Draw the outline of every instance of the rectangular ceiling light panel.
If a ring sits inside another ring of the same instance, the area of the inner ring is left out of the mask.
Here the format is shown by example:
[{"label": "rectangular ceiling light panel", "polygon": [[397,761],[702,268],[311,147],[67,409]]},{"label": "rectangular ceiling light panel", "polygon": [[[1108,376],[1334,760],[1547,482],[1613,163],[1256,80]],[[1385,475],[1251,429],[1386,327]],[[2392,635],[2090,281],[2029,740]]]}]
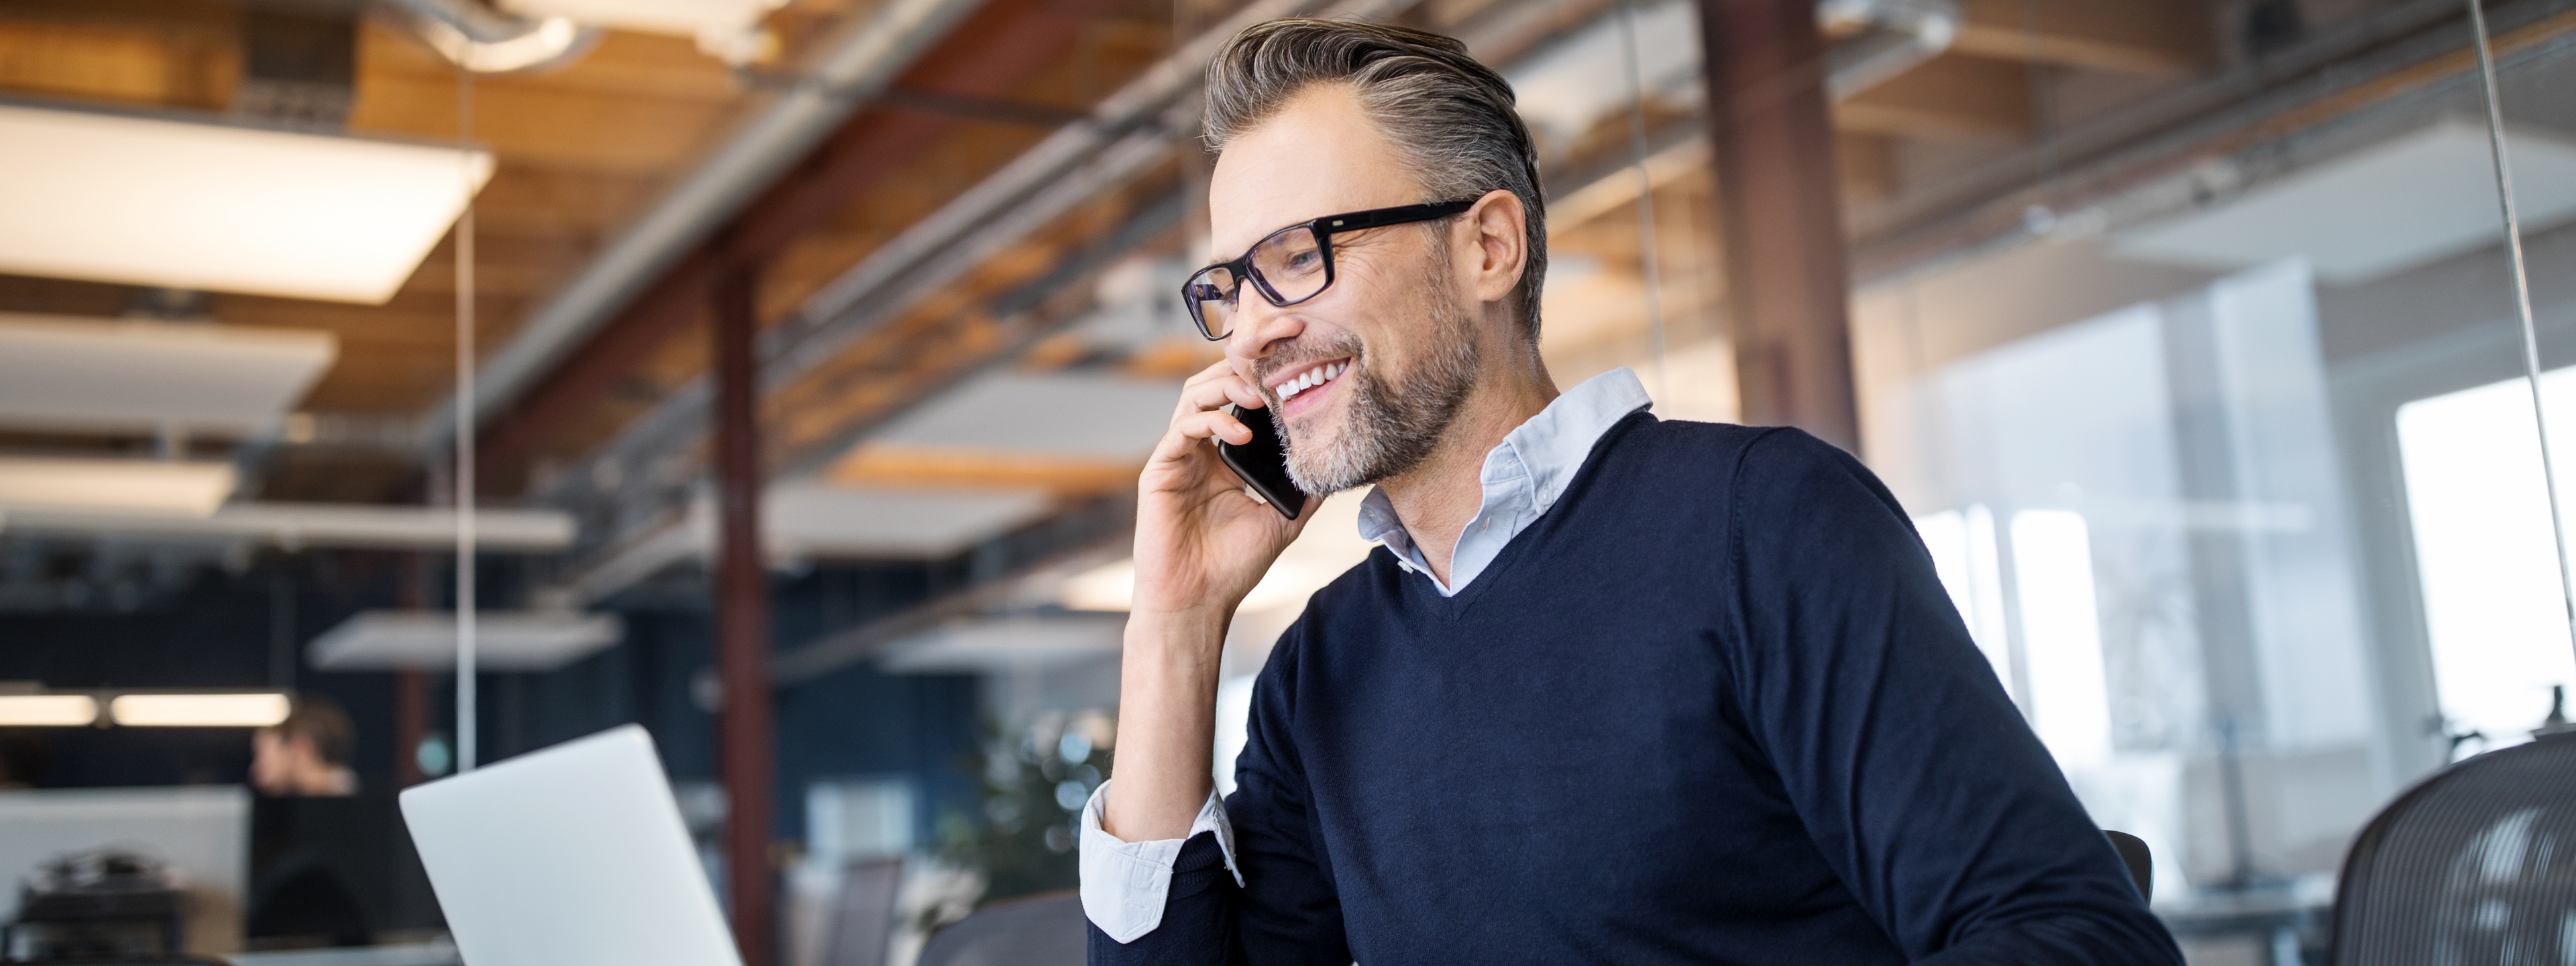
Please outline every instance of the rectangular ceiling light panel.
[{"label": "rectangular ceiling light panel", "polygon": [[0,696],[0,726],[86,726],[94,723],[98,712],[97,700],[87,695],[30,694]]},{"label": "rectangular ceiling light panel", "polygon": [[1122,641],[1123,619],[1088,616],[980,619],[959,621],[889,644],[878,660],[881,668],[892,673],[994,673],[1049,667],[1100,659],[1118,654]]},{"label": "rectangular ceiling light panel", "polygon": [[1179,380],[1141,379],[1083,373],[1036,373],[998,372],[971,381],[920,406],[870,436],[870,442],[927,449],[949,448],[982,453],[1021,453],[1036,458],[1143,462],[1168,426],[1183,384]]},{"label": "rectangular ceiling light panel", "polygon": [[86,459],[0,458],[0,511],[79,511],[128,513],[160,517],[205,517],[215,512],[236,486],[237,474],[231,463]]},{"label": "rectangular ceiling light panel", "polygon": [[126,694],[110,699],[109,713],[116,725],[132,727],[268,727],[285,720],[291,709],[291,700],[283,693],[215,693],[207,694]]},{"label": "rectangular ceiling light panel", "polygon": [[[960,552],[978,541],[1007,531],[1041,516],[1051,505],[1044,491],[1015,489],[941,491],[869,487],[840,487],[793,480],[771,486],[764,497],[763,526],[767,553],[775,556],[932,558]],[[702,516],[712,543],[713,515],[711,507]]]},{"label": "rectangular ceiling light panel", "polygon": [[[2503,242],[2488,134],[2482,124],[2448,118],[2426,128],[2280,178],[2200,210],[2118,233],[2111,250],[2123,256],[2228,272],[2294,257],[2306,257],[2321,279],[2351,285]],[[2529,234],[2576,216],[2576,140],[2515,126],[2507,134],[2524,230]]]},{"label": "rectangular ceiling light panel", "polygon": [[0,105],[0,211],[0,272],[29,275],[375,304],[388,300],[444,234],[493,170],[489,153],[341,136],[276,131],[191,121]]},{"label": "rectangular ceiling light panel", "polygon": [[[329,671],[448,670],[455,668],[457,623],[452,612],[370,611],[357,614],[312,642],[307,649],[314,668]],[[538,672],[555,670],[616,643],[622,637],[622,621],[613,615],[565,611],[478,612],[476,641],[478,666],[487,671]]]},{"label": "rectangular ceiling light panel", "polygon": [[81,429],[150,429],[169,426],[248,434],[270,427],[295,406],[336,357],[336,338],[328,332],[190,323],[177,324],[0,313],[0,424]]}]

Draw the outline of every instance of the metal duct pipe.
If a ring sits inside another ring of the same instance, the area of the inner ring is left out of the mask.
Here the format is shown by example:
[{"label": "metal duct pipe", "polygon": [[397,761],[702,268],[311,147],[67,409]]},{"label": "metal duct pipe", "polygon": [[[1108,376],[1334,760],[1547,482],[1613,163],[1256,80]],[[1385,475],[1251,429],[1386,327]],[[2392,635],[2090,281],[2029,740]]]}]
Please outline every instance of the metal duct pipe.
[{"label": "metal duct pipe", "polygon": [[[1233,16],[1203,32],[1096,105],[1089,115],[1064,127],[882,245],[807,299],[795,315],[760,334],[760,380],[765,390],[787,384],[833,356],[920,295],[961,274],[988,255],[1034,231],[1105,187],[1122,184],[1164,156],[1170,143],[1198,135],[1196,105],[1181,105],[1218,47],[1242,29],[1264,20],[1315,13],[1322,0],[1255,0]],[[641,459],[691,444],[702,430],[712,391],[703,375],[678,389],[593,451],[567,479],[585,479],[601,459],[643,465]],[[1323,16],[1376,20],[1408,0],[1347,0],[1322,11]]]},{"label": "metal duct pipe", "polygon": [[[557,362],[633,299],[656,276],[703,239],[837,127],[862,103],[880,94],[926,50],[981,4],[981,0],[894,0],[831,47],[797,82],[589,263],[483,365],[477,377],[475,407],[479,421],[503,410]],[[428,415],[428,439],[444,440],[453,432],[458,402],[451,397]]]},{"label": "metal duct pipe", "polygon": [[598,39],[598,30],[561,17],[534,19],[506,15],[467,0],[381,0],[387,7],[400,13],[418,36],[450,61],[475,73],[502,73],[549,68],[566,64],[588,52]]},{"label": "metal duct pipe", "polygon": [[1837,102],[1890,79],[1946,51],[1954,42],[1962,17],[1954,0],[1822,0],[1817,9],[1820,26],[1834,32],[1858,25],[1866,31],[1859,36],[1835,45],[1827,52],[1828,96]]}]

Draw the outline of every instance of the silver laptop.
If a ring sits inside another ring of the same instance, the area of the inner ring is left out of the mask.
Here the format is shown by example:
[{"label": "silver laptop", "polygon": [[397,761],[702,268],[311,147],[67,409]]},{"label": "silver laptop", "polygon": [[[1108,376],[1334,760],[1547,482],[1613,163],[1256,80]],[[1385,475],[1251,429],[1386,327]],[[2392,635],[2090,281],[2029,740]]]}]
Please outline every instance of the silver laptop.
[{"label": "silver laptop", "polygon": [[464,962],[477,966],[741,966],[727,926],[695,852],[648,734],[641,726],[627,725],[403,791],[401,808]]}]

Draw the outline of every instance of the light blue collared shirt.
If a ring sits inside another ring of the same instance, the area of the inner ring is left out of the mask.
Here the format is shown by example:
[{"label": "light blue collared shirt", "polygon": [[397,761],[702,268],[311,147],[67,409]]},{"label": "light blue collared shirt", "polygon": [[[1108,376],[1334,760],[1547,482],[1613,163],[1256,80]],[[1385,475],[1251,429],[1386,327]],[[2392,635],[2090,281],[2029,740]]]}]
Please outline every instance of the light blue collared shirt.
[{"label": "light blue collared shirt", "polygon": [[[1493,562],[1508,543],[1554,505],[1609,427],[1652,403],[1633,371],[1620,367],[1594,377],[1564,393],[1489,451],[1480,472],[1482,503],[1452,552],[1450,584],[1439,582],[1381,491],[1373,490],[1364,500],[1357,523],[1361,538],[1385,543],[1405,570],[1420,574],[1447,597],[1469,584]],[[1185,840],[1201,832],[1213,832],[1227,867],[1242,882],[1235,860],[1232,830],[1221,800],[1212,793],[1186,835],[1179,839],[1127,842],[1108,834],[1102,826],[1108,782],[1103,781],[1082,810],[1079,859],[1081,899],[1088,918],[1116,942],[1127,943],[1159,927],[1174,863]]]},{"label": "light blue collared shirt", "polygon": [[1447,584],[1437,578],[1382,490],[1374,489],[1365,497],[1358,516],[1358,532],[1363,540],[1382,541],[1403,569],[1423,575],[1444,596],[1451,596],[1482,574],[1510,541],[1554,506],[1603,434],[1623,417],[1651,406],[1651,401],[1634,372],[1624,367],[1596,375],[1562,394],[1488,452],[1480,472],[1483,500],[1478,514],[1467,523],[1452,551]]}]

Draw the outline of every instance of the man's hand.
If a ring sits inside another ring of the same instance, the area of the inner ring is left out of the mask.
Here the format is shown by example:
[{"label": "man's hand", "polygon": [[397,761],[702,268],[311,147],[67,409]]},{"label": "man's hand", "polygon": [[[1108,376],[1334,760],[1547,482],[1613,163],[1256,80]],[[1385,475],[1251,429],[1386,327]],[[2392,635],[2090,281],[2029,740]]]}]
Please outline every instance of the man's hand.
[{"label": "man's hand", "polygon": [[[1221,361],[1192,377],[1186,384],[1171,423],[1141,475],[1135,549],[1136,581],[1132,612],[1159,615],[1206,614],[1229,615],[1301,529],[1307,514],[1292,522],[1244,493],[1244,484],[1221,461],[1211,440],[1240,444],[1249,442],[1253,432],[1221,407],[1229,402],[1253,411],[1265,406],[1262,396]],[[1247,418],[1266,418],[1266,414],[1247,413]]]},{"label": "man's hand", "polygon": [[1258,410],[1264,400],[1223,361],[1189,379],[1170,425],[1140,477],[1135,550],[1135,590],[1125,636],[1119,738],[1103,828],[1126,842],[1184,838],[1210,794],[1214,699],[1223,642],[1232,613],[1311,516],[1293,522],[1244,493],[1242,481],[1223,465],[1211,440],[1248,443],[1252,432],[1223,408],[1228,402]]}]

